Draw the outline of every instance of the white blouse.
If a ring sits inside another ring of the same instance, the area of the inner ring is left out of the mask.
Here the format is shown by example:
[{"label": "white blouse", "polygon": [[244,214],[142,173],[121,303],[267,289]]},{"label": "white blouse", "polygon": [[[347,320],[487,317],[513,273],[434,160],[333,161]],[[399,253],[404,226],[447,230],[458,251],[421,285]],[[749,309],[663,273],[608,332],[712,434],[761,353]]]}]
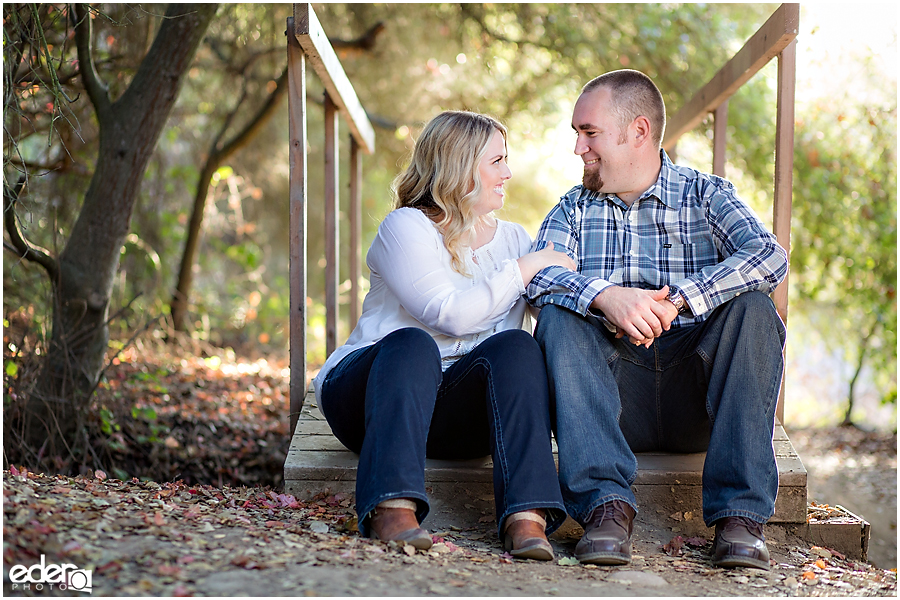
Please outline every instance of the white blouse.
[{"label": "white blouse", "polygon": [[494,237],[485,245],[466,253],[466,266],[472,278],[464,276],[451,269],[451,256],[436,225],[418,209],[401,208],[391,212],[381,224],[367,255],[367,264],[371,272],[370,287],[363,304],[361,317],[346,343],[332,353],[314,380],[316,396],[320,398],[322,384],[330,370],[353,351],[374,344],[393,331],[407,327],[422,328],[434,338],[440,351],[444,370],[489,336],[500,331],[522,328],[526,313],[525,290],[517,259],[531,250],[532,240],[523,227],[517,224],[498,220]]}]

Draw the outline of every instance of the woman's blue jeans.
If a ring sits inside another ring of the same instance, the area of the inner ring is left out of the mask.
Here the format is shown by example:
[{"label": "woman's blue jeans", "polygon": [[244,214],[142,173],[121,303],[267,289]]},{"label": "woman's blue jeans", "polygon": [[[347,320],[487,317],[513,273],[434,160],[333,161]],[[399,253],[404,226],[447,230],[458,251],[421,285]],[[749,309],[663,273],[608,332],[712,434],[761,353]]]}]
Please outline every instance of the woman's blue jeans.
[{"label": "woman's blue jeans", "polygon": [[356,503],[360,531],[366,536],[371,512],[379,502],[395,498],[415,499],[419,523],[429,511],[424,478],[425,458],[470,459],[491,455],[493,459],[493,481],[498,530],[508,515],[527,509],[544,509],[547,514],[547,533],[554,531],[566,519],[552,452],[548,383],[543,356],[533,336],[522,330],[509,330],[492,335],[442,373],[440,354],[432,337],[422,329],[406,328],[391,333],[372,346],[359,349],[342,360],[327,376],[321,387],[320,406],[336,437],[350,450],[360,455],[356,486]]},{"label": "woman's blue jeans", "polygon": [[630,487],[638,471],[634,452],[660,451],[679,452],[707,451],[702,478],[703,515],[706,526],[725,516],[742,516],[764,523],[772,516],[779,483],[773,445],[774,415],[782,377],[785,328],[770,298],[761,292],[744,293],[716,309],[704,323],[665,331],[649,348],[633,345],[625,338],[617,340],[600,321],[551,305],[542,307],[535,335],[545,354],[555,415],[561,486],[568,513],[584,525],[593,509],[610,500],[621,499],[637,510],[636,499]]}]

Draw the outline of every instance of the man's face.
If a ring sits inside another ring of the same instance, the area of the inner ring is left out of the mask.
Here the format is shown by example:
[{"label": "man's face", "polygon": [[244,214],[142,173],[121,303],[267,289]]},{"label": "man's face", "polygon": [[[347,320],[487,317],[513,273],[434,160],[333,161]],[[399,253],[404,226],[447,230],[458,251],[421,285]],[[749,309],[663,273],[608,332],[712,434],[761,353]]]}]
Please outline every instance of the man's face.
[{"label": "man's face", "polygon": [[577,135],[574,153],[581,157],[584,162],[583,186],[590,190],[615,194],[633,191],[627,188],[636,162],[628,142],[627,129],[621,129],[617,120],[612,111],[612,100],[610,91],[604,87],[582,94],[577,101],[573,113],[572,126]]}]

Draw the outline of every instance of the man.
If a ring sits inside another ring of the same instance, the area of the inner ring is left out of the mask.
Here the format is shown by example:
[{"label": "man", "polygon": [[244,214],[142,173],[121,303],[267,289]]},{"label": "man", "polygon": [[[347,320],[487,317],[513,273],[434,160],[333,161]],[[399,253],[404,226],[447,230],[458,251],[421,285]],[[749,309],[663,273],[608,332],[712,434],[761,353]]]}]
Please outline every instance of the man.
[{"label": "man", "polygon": [[547,216],[537,236],[535,250],[552,243],[576,260],[578,272],[554,266],[541,271],[526,289],[529,301],[541,309],[535,335],[544,350],[555,404],[560,478],[567,510],[586,529],[574,552],[581,562],[608,565],[629,564],[636,500],[630,488],[638,469],[634,451],[708,452],[703,471],[703,515],[707,526],[715,526],[714,565],[770,568],[762,526],[773,514],[778,478],[772,441],[775,409],[783,370],[784,327],[768,295],[787,275],[786,253],[726,180],[673,164],[660,146],[666,122],[662,95],[648,76],[629,69],[605,74],[587,83],[575,106],[572,125],[577,135],[575,151],[584,161],[583,184],[570,190]]}]

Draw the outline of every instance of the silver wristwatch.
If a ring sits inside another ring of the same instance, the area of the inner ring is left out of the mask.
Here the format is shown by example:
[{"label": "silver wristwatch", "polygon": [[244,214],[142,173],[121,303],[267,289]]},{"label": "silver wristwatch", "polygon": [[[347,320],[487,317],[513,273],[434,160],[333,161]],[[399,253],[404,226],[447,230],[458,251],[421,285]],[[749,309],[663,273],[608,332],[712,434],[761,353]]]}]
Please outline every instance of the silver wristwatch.
[{"label": "silver wristwatch", "polygon": [[678,290],[674,288],[671,288],[667,298],[676,308],[679,314],[684,313],[687,307],[684,298]]}]

